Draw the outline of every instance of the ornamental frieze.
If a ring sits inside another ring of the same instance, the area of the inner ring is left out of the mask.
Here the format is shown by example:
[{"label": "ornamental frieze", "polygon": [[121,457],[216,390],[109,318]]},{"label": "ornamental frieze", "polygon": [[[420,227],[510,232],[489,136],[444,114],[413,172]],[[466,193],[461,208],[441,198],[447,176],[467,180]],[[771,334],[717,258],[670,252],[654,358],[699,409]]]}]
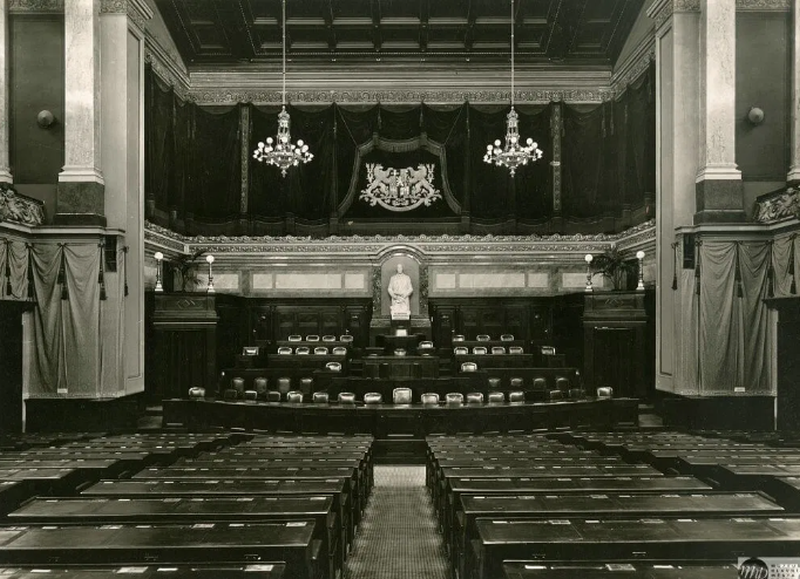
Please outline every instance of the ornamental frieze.
[{"label": "ornamental frieze", "polygon": [[13,188],[6,184],[0,184],[0,221],[10,221],[34,226],[43,224],[44,218],[44,210],[43,203],[39,200],[27,197],[16,192]]},{"label": "ornamental frieze", "polygon": [[757,222],[768,223],[794,216],[800,218],[800,188],[790,186],[785,190],[761,196],[757,199],[756,204],[755,218]]},{"label": "ornamental frieze", "polygon": [[630,246],[655,238],[655,221],[651,220],[618,234],[530,235],[498,236],[488,235],[459,235],[413,236],[407,235],[385,236],[330,236],[325,238],[260,236],[184,236],[149,222],[145,225],[145,240],[181,251],[202,248],[212,253],[277,254],[374,254],[396,244],[413,244],[425,253],[462,253],[466,252],[489,253],[574,252],[593,252],[613,245]]}]

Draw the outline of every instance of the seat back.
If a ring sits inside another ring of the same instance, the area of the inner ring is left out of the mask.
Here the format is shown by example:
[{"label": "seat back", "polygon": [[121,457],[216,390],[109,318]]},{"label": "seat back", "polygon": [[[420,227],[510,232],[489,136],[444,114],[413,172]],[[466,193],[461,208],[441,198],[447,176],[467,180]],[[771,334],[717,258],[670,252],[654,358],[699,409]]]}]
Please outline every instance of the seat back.
[{"label": "seat back", "polygon": [[452,342],[461,342],[465,341],[465,336],[460,334],[454,334],[452,338]]},{"label": "seat back", "polygon": [[525,395],[523,391],[511,391],[508,395],[509,403],[521,403],[525,402]]},{"label": "seat back", "polygon": [[612,398],[613,396],[613,388],[609,387],[601,387],[597,388],[597,397],[600,398]]},{"label": "seat back", "polygon": [[491,337],[487,334],[479,334],[476,336],[476,340],[481,342],[485,341],[487,342],[491,340]]},{"label": "seat back", "polygon": [[268,381],[266,377],[256,377],[254,380],[254,387],[257,393],[260,398],[265,398],[268,387]]},{"label": "seat back", "polygon": [[288,392],[286,396],[287,402],[296,403],[302,403],[304,398],[303,393],[297,390],[293,390]]},{"label": "seat back", "polygon": [[329,403],[329,395],[327,391],[318,391],[313,393],[312,401],[315,403]]},{"label": "seat back", "polygon": [[551,390],[549,393],[549,398],[551,401],[564,399],[564,394],[561,390],[555,389],[557,390]]},{"label": "seat back", "polygon": [[318,335],[313,334],[311,335],[307,335],[306,337],[306,341],[309,342],[316,342],[320,341],[320,336]]},{"label": "seat back", "polygon": [[278,348],[277,353],[281,355],[291,355],[292,353],[292,348],[288,346],[283,346]]},{"label": "seat back", "polygon": [[461,405],[464,401],[464,397],[462,393],[458,392],[452,392],[446,394],[446,405]]},{"label": "seat back", "polygon": [[466,402],[469,404],[482,404],[484,401],[484,396],[482,392],[469,392],[466,396]]},{"label": "seat back", "polygon": [[247,401],[256,401],[258,398],[258,393],[254,390],[245,390],[244,393],[244,399]]},{"label": "seat back", "polygon": [[493,346],[491,349],[491,354],[495,355],[499,355],[506,354],[506,350],[505,347],[501,346]]},{"label": "seat back", "polygon": [[288,393],[291,389],[291,379],[288,377],[279,377],[277,380],[277,388],[278,392],[284,395]]},{"label": "seat back", "polygon": [[421,400],[422,404],[431,405],[438,405],[440,399],[438,393],[423,393],[421,396]]},{"label": "seat back", "polygon": [[490,392],[488,395],[488,403],[492,404],[503,403],[505,402],[505,394],[502,392]]},{"label": "seat back", "polygon": [[533,389],[537,391],[547,391],[547,383],[545,378],[540,376],[541,377],[535,377],[533,381]]},{"label": "seat back", "polygon": [[191,387],[188,392],[188,394],[190,399],[200,399],[205,398],[205,388],[199,387]]},{"label": "seat back", "polygon": [[461,364],[461,372],[476,372],[478,369],[477,363],[473,362],[465,362]]},{"label": "seat back", "polygon": [[430,355],[434,349],[434,345],[432,341],[421,341],[418,345],[418,352],[423,355]]},{"label": "seat back", "polygon": [[580,399],[585,397],[585,393],[583,389],[579,388],[570,388],[568,395],[569,395],[569,398],[574,399]]},{"label": "seat back", "polygon": [[346,343],[350,343],[353,342],[353,336],[349,334],[345,334],[340,336],[339,341]]},{"label": "seat back", "polygon": [[488,351],[486,347],[482,346],[475,346],[477,347],[473,347],[473,354],[478,355],[486,355]]},{"label": "seat back", "polygon": [[229,388],[224,390],[223,395],[223,399],[226,400],[235,400],[239,397],[237,391],[232,388]]},{"label": "seat back", "polygon": [[331,353],[334,355],[347,355],[347,348],[342,346],[337,346],[333,348]]},{"label": "seat back", "polygon": [[307,394],[310,394],[313,388],[314,381],[313,378],[307,376],[300,379],[300,391]]},{"label": "seat back", "polygon": [[271,390],[267,392],[267,400],[270,402],[280,402],[282,397],[280,392],[275,390]]},{"label": "seat back", "polygon": [[508,350],[509,354],[520,355],[520,354],[524,354],[524,347],[520,346],[509,346]]},{"label": "seat back", "polygon": [[335,342],[336,340],[336,336],[334,335],[323,335],[322,337],[322,341],[325,342]]},{"label": "seat back", "polygon": [[326,370],[334,372],[341,372],[342,370],[342,365],[340,362],[330,361],[331,362],[327,362],[325,366]]},{"label": "seat back", "polygon": [[500,335],[500,339],[501,341],[506,342],[510,341],[514,341],[515,338],[513,334],[508,333]]},{"label": "seat back", "polygon": [[570,382],[568,378],[561,376],[556,378],[556,388],[561,391],[565,393],[569,392],[570,386]]},{"label": "seat back", "polygon": [[307,346],[298,346],[295,350],[295,354],[300,355],[306,355],[310,354],[311,349]]},{"label": "seat back", "polygon": [[302,341],[302,337],[303,336],[294,334],[288,336],[288,341],[293,342],[298,342]]},{"label": "seat back", "polygon": [[409,388],[402,387],[393,389],[392,399],[394,404],[408,404],[412,403],[413,391]]},{"label": "seat back", "polygon": [[245,383],[244,379],[240,377],[236,377],[231,380],[232,387],[236,392],[238,397],[243,397],[245,388]]},{"label": "seat back", "polygon": [[524,379],[521,377],[511,377],[509,381],[510,387],[513,389],[522,389],[524,386]]},{"label": "seat back", "polygon": [[488,380],[488,385],[490,389],[496,389],[500,388],[502,383],[502,379],[498,377],[489,377]]},{"label": "seat back", "polygon": [[340,392],[337,398],[338,402],[344,404],[354,404],[356,399],[355,394],[351,392]]},{"label": "seat back", "polygon": [[314,348],[314,354],[317,355],[328,355],[329,352],[328,347],[322,346],[318,346]]},{"label": "seat back", "polygon": [[454,351],[453,349],[455,355],[465,355],[469,354],[469,350],[467,347],[459,346],[454,348]]},{"label": "seat back", "polygon": [[364,396],[363,400],[365,404],[379,404],[383,402],[382,395],[377,392],[366,392]]}]

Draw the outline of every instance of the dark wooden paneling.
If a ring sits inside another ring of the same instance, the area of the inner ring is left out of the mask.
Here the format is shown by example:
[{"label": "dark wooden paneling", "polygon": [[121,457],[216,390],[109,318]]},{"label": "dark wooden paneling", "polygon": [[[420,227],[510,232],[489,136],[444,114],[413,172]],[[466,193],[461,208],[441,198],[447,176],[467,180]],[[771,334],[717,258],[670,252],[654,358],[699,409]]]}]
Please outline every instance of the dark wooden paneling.
[{"label": "dark wooden paneling", "polygon": [[28,303],[0,300],[0,358],[0,433],[18,433],[22,431],[22,346],[23,342],[22,329],[22,314]]}]

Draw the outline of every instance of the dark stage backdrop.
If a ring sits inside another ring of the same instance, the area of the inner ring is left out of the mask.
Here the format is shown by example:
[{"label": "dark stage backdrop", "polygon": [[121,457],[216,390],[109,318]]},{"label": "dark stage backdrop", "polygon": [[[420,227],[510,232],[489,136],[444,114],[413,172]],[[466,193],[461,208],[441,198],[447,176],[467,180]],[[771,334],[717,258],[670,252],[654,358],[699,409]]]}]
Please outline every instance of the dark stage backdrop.
[{"label": "dark stage backdrop", "polygon": [[[289,106],[293,139],[303,138],[315,156],[310,163],[291,169],[284,179],[277,168],[252,161],[252,153],[258,142],[276,134],[279,106],[256,106],[249,103],[226,107],[207,107],[184,102],[148,68],[146,76],[146,194],[148,219],[186,234],[277,234],[294,232],[287,223],[302,223],[306,234],[330,234],[329,223],[411,223],[424,233],[426,224],[463,223],[466,216],[486,231],[498,224],[513,223],[512,228],[497,232],[581,232],[580,223],[602,223],[602,230],[612,232],[653,217],[651,206],[655,184],[655,113],[653,68],[642,75],[613,102],[589,105],[555,104],[517,106],[521,137],[537,140],[545,155],[539,162],[519,168],[514,179],[508,171],[482,162],[487,144],[504,137],[508,104],[474,105],[381,104]],[[358,199],[366,184],[368,162],[395,168],[434,164],[433,186],[441,192],[442,199],[406,212],[394,212]],[[561,131],[561,212],[555,212],[552,159],[553,131]],[[555,126],[552,121],[554,107],[561,107],[562,124]]]}]

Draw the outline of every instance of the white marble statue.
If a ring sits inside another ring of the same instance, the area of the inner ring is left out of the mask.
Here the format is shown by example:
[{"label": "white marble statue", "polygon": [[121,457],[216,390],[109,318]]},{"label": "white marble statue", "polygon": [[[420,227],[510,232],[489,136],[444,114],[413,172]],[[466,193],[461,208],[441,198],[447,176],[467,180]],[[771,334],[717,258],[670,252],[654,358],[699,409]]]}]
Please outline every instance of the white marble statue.
[{"label": "white marble statue", "polygon": [[397,264],[397,272],[390,279],[388,287],[388,292],[391,298],[391,303],[390,310],[392,319],[407,319],[410,315],[410,303],[409,298],[413,292],[413,288],[411,278],[403,272],[403,268],[402,264]]}]

